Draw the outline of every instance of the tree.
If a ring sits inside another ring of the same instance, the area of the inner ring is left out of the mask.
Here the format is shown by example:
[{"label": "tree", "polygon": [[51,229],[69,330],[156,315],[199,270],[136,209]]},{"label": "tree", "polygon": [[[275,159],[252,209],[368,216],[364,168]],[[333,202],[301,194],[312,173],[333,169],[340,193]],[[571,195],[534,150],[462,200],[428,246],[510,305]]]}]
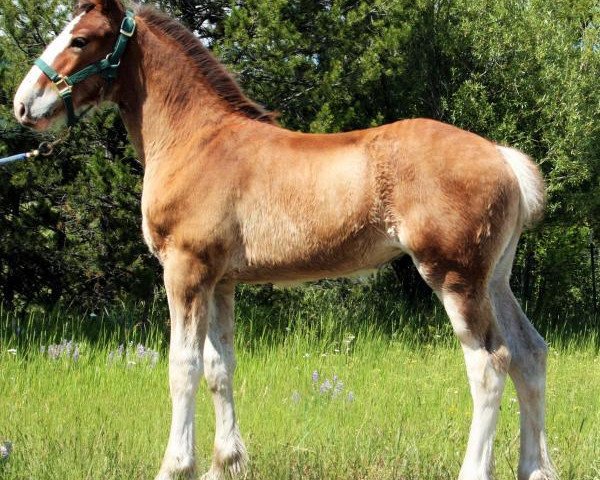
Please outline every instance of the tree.
[{"label": "tree", "polygon": [[[502,143],[522,149],[539,163],[547,179],[549,198],[546,222],[525,236],[518,254],[513,283],[520,295],[536,313],[574,314],[589,306],[590,283],[588,241],[590,228],[600,232],[600,98],[596,79],[600,66],[600,10],[593,0],[537,0],[530,2],[475,0],[259,0],[213,1],[160,0],[161,7],[182,20],[235,72],[250,97],[279,113],[283,127],[313,132],[331,132],[370,127],[408,117],[425,116],[447,121]],[[138,199],[141,186],[141,169],[127,143],[126,134],[113,109],[105,110],[90,118],[62,148],[62,156],[0,170],[0,288],[5,302],[37,302],[47,305],[57,301],[93,305],[121,299],[149,298],[158,270],[141,241]],[[68,3],[61,0],[0,0],[0,81],[0,153],[12,153],[34,147],[40,138],[17,126],[11,115],[11,98],[17,83],[53,32],[58,32],[68,13]],[[403,289],[415,292],[416,276],[409,273]]]},{"label": "tree", "polygon": [[[104,109],[76,127],[69,140],[61,145],[56,155],[2,168],[0,174],[0,294],[4,303],[16,305],[35,304],[49,306],[60,302],[71,303],[76,301],[80,308],[94,308],[119,298],[148,299],[153,293],[156,264],[150,257],[141,239],[139,203],[142,170],[128,144],[125,130],[113,109]],[[50,1],[41,6],[38,2],[1,0],[0,51],[2,55],[0,98],[0,123],[2,130],[0,153],[22,152],[33,148],[44,138],[18,126],[12,116],[12,96],[17,85],[51,36],[60,31],[68,13],[66,2]]]}]

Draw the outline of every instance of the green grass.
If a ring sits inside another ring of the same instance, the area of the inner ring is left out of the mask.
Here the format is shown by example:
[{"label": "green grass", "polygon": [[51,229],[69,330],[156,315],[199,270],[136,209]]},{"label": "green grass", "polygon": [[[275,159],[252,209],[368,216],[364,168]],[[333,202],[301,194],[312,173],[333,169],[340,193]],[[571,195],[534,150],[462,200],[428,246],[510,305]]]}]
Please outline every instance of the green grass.
[{"label": "green grass", "polygon": [[[290,297],[285,304],[276,299],[270,307],[254,307],[252,301],[241,301],[237,337],[238,366],[235,393],[240,426],[251,457],[249,479],[456,479],[464,451],[472,412],[461,352],[439,312],[420,314],[350,295],[341,303],[319,292],[314,299]],[[167,439],[170,415],[164,338],[159,327],[142,329],[125,310],[119,314],[71,319],[65,327],[60,314],[31,316],[18,324],[6,311],[0,317],[0,441],[11,440],[14,450],[8,459],[0,462],[0,479],[149,479],[157,472]],[[600,478],[600,360],[598,335],[590,332],[569,336],[557,332],[549,334],[548,429],[551,450],[562,479],[587,480]],[[496,467],[498,479],[514,478],[518,457],[518,410],[514,390],[510,384],[505,392],[496,444]],[[208,469],[214,430],[212,403],[203,384],[198,395],[197,446],[199,472]],[[161,359],[155,367],[144,361],[128,366],[126,361],[109,363],[108,354],[124,341],[141,342],[161,352]],[[63,358],[54,361],[40,352],[40,346],[59,341],[62,336],[80,343],[79,361]],[[323,380],[337,375],[344,385],[338,396],[320,394],[319,387]],[[317,385],[311,377],[314,370],[320,373]],[[393,316],[395,321],[381,321],[382,315]]]}]

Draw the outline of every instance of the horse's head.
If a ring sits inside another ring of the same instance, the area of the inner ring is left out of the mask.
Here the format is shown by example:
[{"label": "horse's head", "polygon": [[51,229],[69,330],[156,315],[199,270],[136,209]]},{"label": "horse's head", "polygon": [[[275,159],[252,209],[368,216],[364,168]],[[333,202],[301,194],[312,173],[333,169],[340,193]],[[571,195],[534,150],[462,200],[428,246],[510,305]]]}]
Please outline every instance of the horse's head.
[{"label": "horse's head", "polygon": [[19,123],[38,130],[44,130],[51,126],[54,122],[67,116],[66,103],[61,95],[67,93],[70,97],[74,112],[80,112],[90,105],[99,103],[103,98],[107,80],[100,75],[91,75],[72,87],[65,82],[56,79],[70,76],[89,65],[102,60],[112,51],[119,33],[120,24],[125,11],[118,0],[79,0],[72,19],[64,29],[47,47],[41,56],[41,65],[46,65],[58,75],[54,80],[37,65],[33,66],[20,85],[14,99],[14,114]]}]

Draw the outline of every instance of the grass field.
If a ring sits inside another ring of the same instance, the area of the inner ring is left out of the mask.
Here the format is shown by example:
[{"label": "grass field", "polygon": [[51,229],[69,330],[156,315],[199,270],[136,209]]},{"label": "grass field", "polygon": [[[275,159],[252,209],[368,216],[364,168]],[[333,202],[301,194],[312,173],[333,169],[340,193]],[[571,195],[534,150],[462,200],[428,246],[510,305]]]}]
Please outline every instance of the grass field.
[{"label": "grass field", "polygon": [[[352,298],[337,303],[321,297],[320,304],[307,310],[298,308],[303,301],[267,309],[253,308],[250,301],[239,310],[237,341],[238,363],[235,392],[240,426],[251,457],[249,479],[451,479],[457,476],[467,437],[471,408],[461,352],[438,311],[415,320],[406,312]],[[34,316],[20,323],[4,312],[0,321],[0,440],[12,442],[12,453],[0,463],[0,479],[149,479],[157,472],[168,434],[170,411],[164,338],[159,327],[141,330],[126,320],[114,321],[92,316],[63,325],[50,315]],[[600,479],[600,359],[598,335],[588,332],[574,336],[550,335],[548,406],[548,432],[553,456],[562,479],[585,480]],[[509,384],[504,397],[496,445],[497,479],[514,479],[518,456],[518,409],[514,389]],[[214,426],[212,403],[203,384],[198,395],[197,446],[199,472],[208,468]],[[48,348],[52,344],[59,344],[62,337],[73,341],[67,354],[66,345]],[[395,322],[376,322],[383,312],[396,318]],[[124,343],[122,356],[117,348]]]}]

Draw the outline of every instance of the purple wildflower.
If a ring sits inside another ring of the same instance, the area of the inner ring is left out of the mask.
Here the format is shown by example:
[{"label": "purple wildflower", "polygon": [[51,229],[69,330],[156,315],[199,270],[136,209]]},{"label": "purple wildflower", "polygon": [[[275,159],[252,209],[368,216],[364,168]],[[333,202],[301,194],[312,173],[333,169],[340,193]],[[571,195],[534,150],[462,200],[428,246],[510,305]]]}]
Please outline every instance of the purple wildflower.
[{"label": "purple wildflower", "polygon": [[319,379],[319,374],[317,370],[314,370],[312,374],[312,381],[313,383],[317,383]]},{"label": "purple wildflower", "polygon": [[320,389],[320,393],[323,394],[327,393],[332,389],[332,385],[329,379],[327,379],[321,384]]},{"label": "purple wildflower", "polygon": [[347,401],[351,403],[352,402],[355,400],[355,396],[353,392],[351,391],[350,391],[347,396]]},{"label": "purple wildflower", "polygon": [[56,360],[63,356],[67,358],[72,357],[76,362],[79,358],[79,346],[73,342],[73,340],[67,342],[65,339],[61,339],[61,343],[48,345],[48,347],[42,346],[40,350],[42,354],[46,353],[50,359]]},{"label": "purple wildflower", "polygon": [[336,396],[342,392],[344,385],[341,381],[337,380],[334,385],[333,391],[331,395]]},{"label": "purple wildflower", "polygon": [[159,362],[159,352],[147,347],[140,343],[134,346],[133,342],[128,342],[126,345],[122,344],[114,351],[109,352],[108,357],[109,364],[117,361],[124,360],[127,368],[131,368],[135,365],[144,363],[153,367]]},{"label": "purple wildflower", "polygon": [[61,349],[59,345],[49,345],[48,348],[48,356],[52,359],[54,360],[58,359],[61,353]]},{"label": "purple wildflower", "polygon": [[297,404],[300,402],[301,398],[300,394],[298,391],[294,391],[291,396],[293,403]]}]

